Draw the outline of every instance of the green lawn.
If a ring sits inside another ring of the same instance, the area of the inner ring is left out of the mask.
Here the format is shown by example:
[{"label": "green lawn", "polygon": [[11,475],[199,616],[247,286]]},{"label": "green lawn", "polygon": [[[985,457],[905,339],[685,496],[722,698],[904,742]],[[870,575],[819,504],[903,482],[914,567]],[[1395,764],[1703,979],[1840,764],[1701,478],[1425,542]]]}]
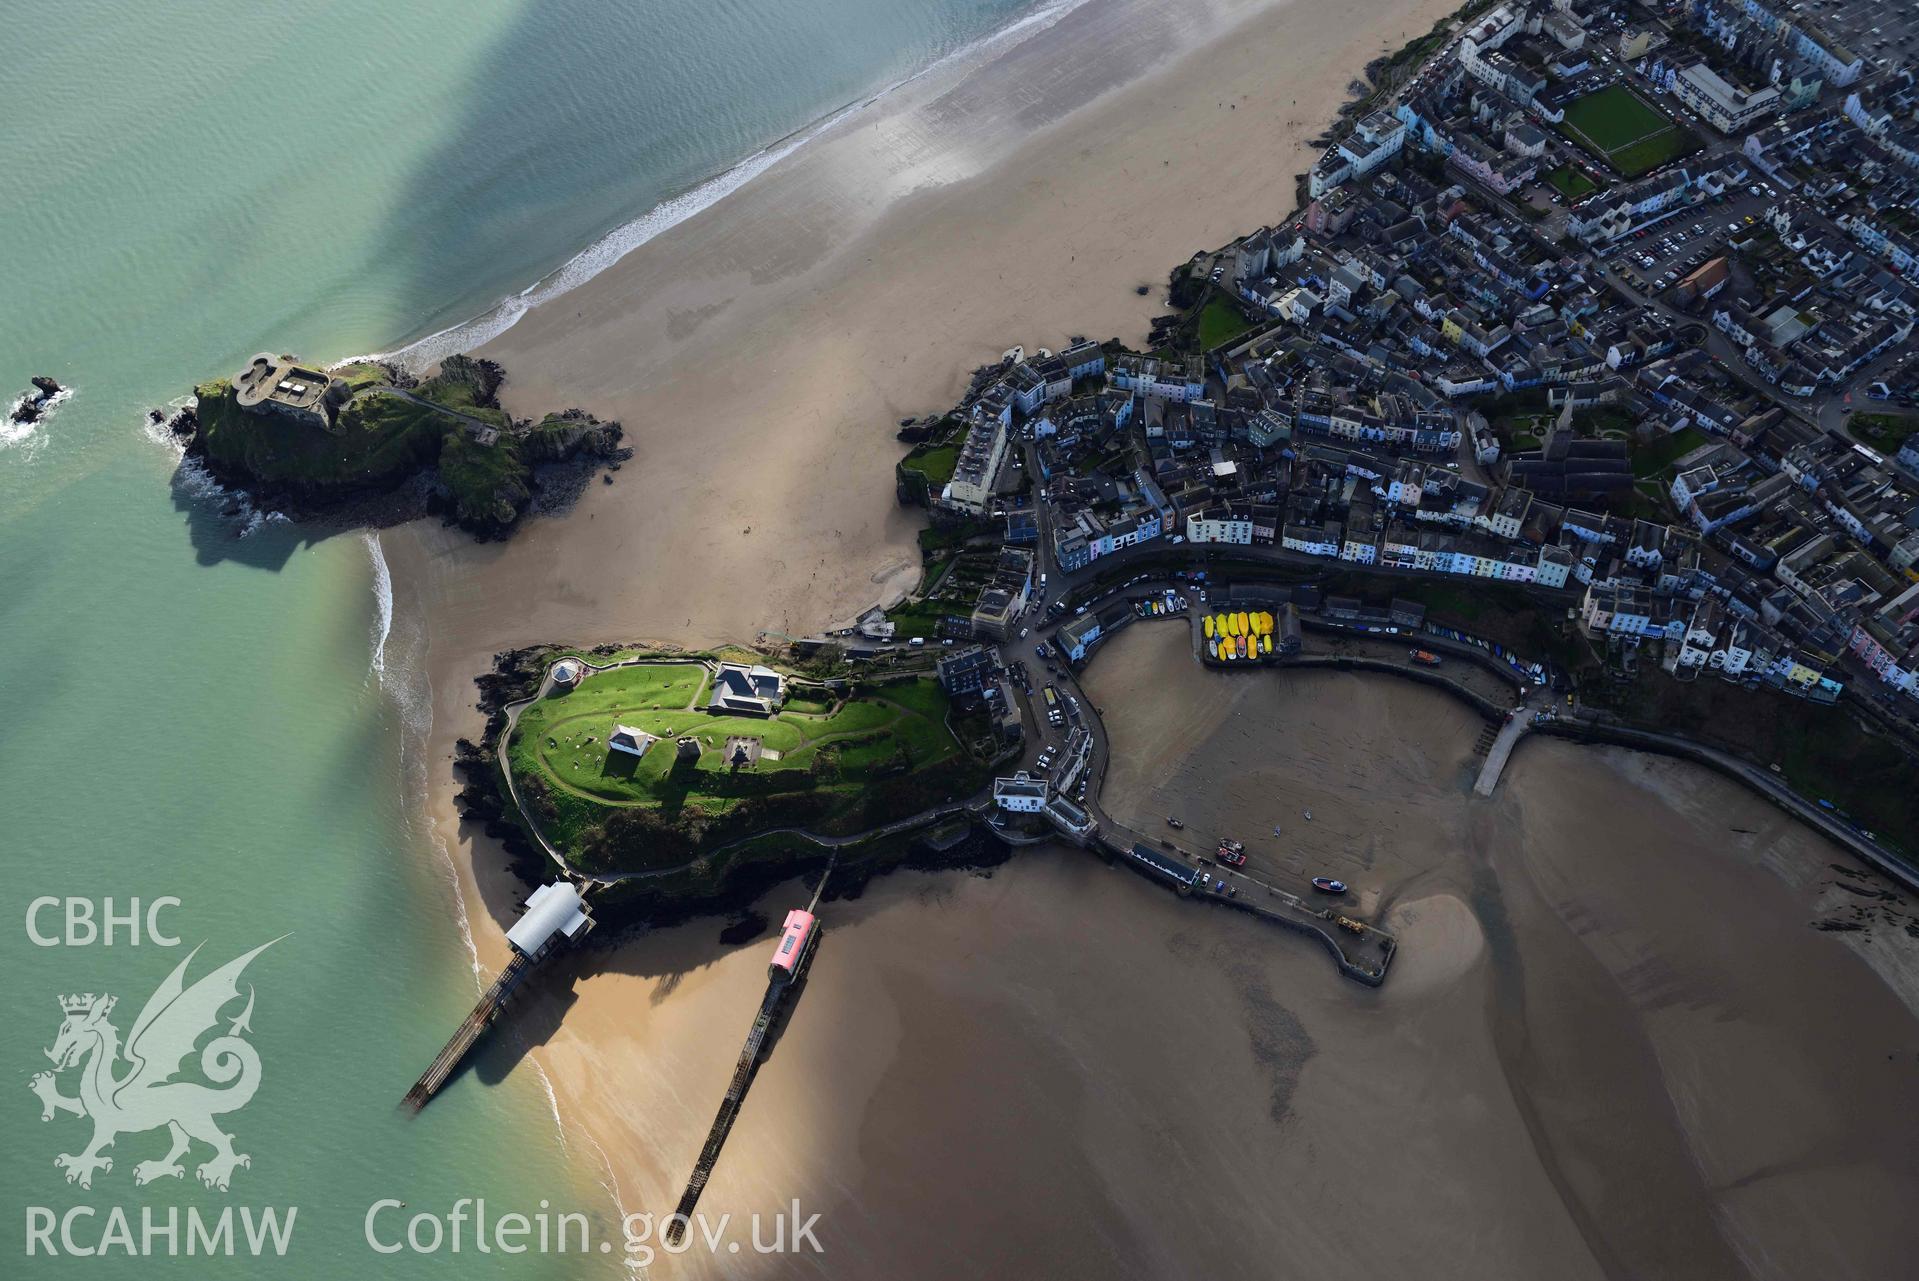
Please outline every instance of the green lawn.
[{"label": "green lawn", "polygon": [[1216,296],[1209,300],[1199,315],[1196,341],[1200,351],[1208,351],[1238,337],[1254,327],[1241,313],[1238,307],[1223,297]]},{"label": "green lawn", "polygon": [[1562,165],[1545,175],[1545,181],[1556,190],[1566,197],[1569,202],[1575,202],[1598,189],[1596,185],[1583,173],[1569,165]]},{"label": "green lawn", "polygon": [[[944,725],[948,698],[929,676],[882,686],[830,704],[811,691],[772,718],[710,714],[704,710],[706,675],[698,664],[641,664],[589,675],[575,688],[546,698],[523,711],[506,756],[516,780],[537,779],[541,829],[564,849],[579,851],[612,812],[646,809],[668,818],[723,815],[746,800],[777,804],[782,797],[803,798],[805,810],[796,816],[811,825],[862,812],[865,796],[881,780],[896,780],[950,762],[963,765],[961,747]],[[609,750],[606,741],[618,723],[636,728],[660,738],[641,758]],[[725,758],[725,743],[734,736],[758,739],[765,754],[755,766],[734,772]],[[696,737],[703,749],[696,763],[678,764],[676,739]]]},{"label": "green lawn", "polygon": [[1641,98],[1622,82],[1580,99],[1568,106],[1558,131],[1606,160],[1625,177],[1635,177],[1700,147],[1698,139]]},{"label": "green lawn", "polygon": [[1919,416],[1877,412],[1855,413],[1848,421],[1853,433],[1876,448],[1888,452],[1896,452],[1908,437],[1919,429]]},{"label": "green lawn", "polygon": [[1643,446],[1635,443],[1631,452],[1631,463],[1635,477],[1648,478],[1656,476],[1667,469],[1677,460],[1708,442],[1708,437],[1694,427],[1687,427],[1675,433],[1662,436]]},{"label": "green lawn", "polygon": [[1622,82],[1576,100],[1566,108],[1563,124],[1602,152],[1610,152],[1633,143],[1672,124],[1667,117],[1644,101],[1629,87]]},{"label": "green lawn", "polygon": [[956,442],[937,445],[921,445],[912,450],[902,461],[902,466],[925,475],[929,491],[936,497],[951,478],[956,468],[959,446]]},{"label": "green lawn", "polygon": [[1615,168],[1626,178],[1636,177],[1699,150],[1702,144],[1697,136],[1686,130],[1675,127],[1651,138],[1610,153],[1610,159]]}]

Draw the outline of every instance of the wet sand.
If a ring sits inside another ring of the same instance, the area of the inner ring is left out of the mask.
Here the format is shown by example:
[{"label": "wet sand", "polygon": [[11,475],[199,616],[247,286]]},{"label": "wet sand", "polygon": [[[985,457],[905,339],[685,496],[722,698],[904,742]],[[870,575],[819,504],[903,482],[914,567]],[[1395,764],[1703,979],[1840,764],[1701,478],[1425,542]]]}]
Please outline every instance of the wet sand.
[{"label": "wet sand", "polygon": [[[655,1275],[1470,1276],[1795,1275],[1815,1259],[1873,1277],[1910,1252],[1916,1022],[1862,960],[1864,941],[1807,929],[1832,851],[1725,783],[1629,756],[1528,743],[1492,803],[1467,800],[1476,723],[1438,694],[1350,676],[1239,683],[1167,654],[1143,627],[1121,637],[1092,673],[1118,749],[1108,803],[1147,824],[1176,807],[1197,831],[1286,832],[1274,865],[1336,870],[1402,934],[1403,952],[1382,992],[1338,980],[1320,949],[1237,916],[1185,903],[1079,853],[1035,851],[990,877],[900,875],[826,911],[829,930],[797,1015],[761,1073],[701,1208],[713,1214],[819,1210],[826,1258],[662,1261]],[[1428,25],[1450,4],[1174,6],[1095,0],[1043,37],[987,66],[919,85],[525,320],[486,351],[509,365],[514,406],[573,402],[628,423],[638,457],[564,519],[536,521],[509,545],[477,547],[419,526],[387,536],[401,625],[424,629],[432,713],[426,804],[489,969],[521,888],[451,812],[452,740],[477,731],[470,680],[500,647],[544,639],[751,640],[760,627],[810,631],[912,581],[914,518],[891,504],[894,419],[948,407],[970,369],[1013,342],[1056,345],[1071,333],[1140,338],[1171,264],[1287,211],[1293,173],[1360,65]],[[763,988],[767,941],[724,949],[709,921],[599,952],[514,1015],[584,1154],[597,1153],[626,1208],[665,1213],[676,1199]],[[1645,878],[1687,867],[1649,909]],[[1888,973],[1910,949],[1875,934]],[[773,915],[803,894],[796,885],[768,896]]]},{"label": "wet sand", "polygon": [[435,686],[505,645],[561,636],[752,642],[762,628],[800,633],[846,617],[917,582],[919,514],[893,502],[897,419],[951,408],[972,370],[1014,344],[1060,346],[1072,334],[1143,341],[1174,265],[1291,211],[1294,179],[1362,66],[1451,10],[1446,0],[1394,0],[1355,11],[1323,0],[1091,0],[1046,31],[981,65],[940,71],[838,127],[724,201],[641,248],[586,285],[532,312],[482,351],[507,366],[510,409],[573,403],[624,423],[636,455],[609,486],[594,484],[566,518],[532,522],[506,544],[475,548],[457,534],[419,526],[391,540],[394,570],[424,594],[432,615]]},{"label": "wet sand", "polygon": [[[1919,1117],[1909,1105],[1919,1084],[1919,985],[1912,984],[1911,900],[1856,934],[1813,930],[1845,909],[1845,884],[1879,886],[1858,863],[1759,800],[1705,771],[1643,755],[1536,739],[1524,744],[1491,802],[1469,797],[1478,718],[1441,693],[1379,677],[1301,673],[1285,677],[1208,673],[1190,662],[1172,629],[1133,629],[1097,660],[1086,686],[1108,711],[1115,759],[1106,804],[1123,821],[1154,824],[1175,807],[1195,832],[1238,835],[1256,866],[1340,875],[1362,907],[1402,932],[1401,958],[1382,995],[1387,1004],[1453,1003],[1432,1062],[1477,1063],[1465,1096],[1423,1098],[1420,1107],[1485,1108],[1477,1139],[1463,1151],[1434,1151],[1422,1177],[1441,1182],[1503,1177],[1551,1195],[1578,1240],[1569,1254],[1484,1275],[1561,1275],[1582,1259],[1612,1276],[1894,1276],[1910,1270],[1919,1232],[1900,1209],[1919,1189]],[[1475,1195],[1463,1214],[1496,1223],[1504,1216],[1499,1199]],[[1388,1113],[1356,1123],[1397,1134],[1410,1119]],[[1341,1025],[1362,1017],[1356,1000],[1334,1015]],[[1382,1219],[1417,1233],[1418,1217]]]},{"label": "wet sand", "polygon": [[[828,930],[791,1022],[761,1070],[701,1208],[742,1218],[791,1204],[819,1214],[824,1257],[663,1260],[656,1275],[978,1276],[1889,1277],[1906,1273],[1919,1233],[1904,1208],[1919,1191],[1919,1019],[1844,936],[1810,928],[1847,859],[1761,802],[1701,771],[1627,753],[1529,741],[1492,802],[1469,796],[1476,718],[1440,693],[1382,677],[1208,673],[1194,664],[1176,627],[1122,633],[1091,668],[1087,688],[1107,709],[1115,753],[1109,804],[1143,826],[1176,809],[1193,835],[1238,834],[1257,865],[1335,869],[1403,941],[1390,981],[1377,992],[1338,977],[1321,949],[1297,936],[1170,893],[1081,852],[1042,847],[987,876],[899,874],[823,911]],[[518,1016],[568,1111],[606,1155],[627,1208],[663,1214],[674,1203],[762,990],[770,939],[724,948],[704,921],[586,957],[581,972]],[[806,893],[794,883],[759,905],[773,918]],[[1913,939],[1875,926],[1879,945],[1909,957]]]}]

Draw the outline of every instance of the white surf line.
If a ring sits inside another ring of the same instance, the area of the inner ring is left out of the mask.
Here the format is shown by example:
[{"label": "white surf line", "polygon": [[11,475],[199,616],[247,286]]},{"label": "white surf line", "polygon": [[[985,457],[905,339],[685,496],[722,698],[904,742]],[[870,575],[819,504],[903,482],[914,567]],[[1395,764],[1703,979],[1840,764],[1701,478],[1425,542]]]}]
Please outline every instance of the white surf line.
[{"label": "white surf line", "polygon": [[370,555],[373,571],[373,588],[376,605],[376,614],[372,640],[371,671],[376,677],[383,678],[386,670],[385,647],[392,630],[394,602],[391,573],[377,531],[366,531],[362,537]]},{"label": "white surf line", "polygon": [[545,276],[476,317],[387,351],[347,357],[333,363],[333,368],[361,361],[387,361],[420,370],[451,355],[477,348],[510,329],[529,310],[578,288],[651,240],[709,208],[834,127],[910,85],[957,62],[987,54],[1053,26],[1089,0],[1055,0],[979,39],[952,51],[918,71],[829,114],[744,159],[700,185],[660,203],[637,218],[614,229]]}]

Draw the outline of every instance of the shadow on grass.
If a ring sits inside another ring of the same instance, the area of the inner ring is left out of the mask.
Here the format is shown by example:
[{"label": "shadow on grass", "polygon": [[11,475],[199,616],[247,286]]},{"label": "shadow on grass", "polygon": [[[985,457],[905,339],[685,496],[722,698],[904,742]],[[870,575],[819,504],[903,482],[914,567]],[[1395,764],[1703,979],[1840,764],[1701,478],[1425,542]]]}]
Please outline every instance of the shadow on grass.
[{"label": "shadow on grass", "polygon": [[637,772],[642,758],[626,752],[609,750],[603,762],[601,776],[608,779],[631,780]]}]

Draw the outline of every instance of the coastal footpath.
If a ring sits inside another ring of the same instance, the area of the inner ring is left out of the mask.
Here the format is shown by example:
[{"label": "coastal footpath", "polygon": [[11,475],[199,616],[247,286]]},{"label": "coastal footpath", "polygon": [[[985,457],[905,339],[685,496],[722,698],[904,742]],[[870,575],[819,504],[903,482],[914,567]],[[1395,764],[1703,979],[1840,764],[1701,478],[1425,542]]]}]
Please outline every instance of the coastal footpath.
[{"label": "coastal footpath", "polygon": [[622,426],[573,408],[534,420],[513,420],[500,406],[497,395],[506,373],[494,362],[456,355],[445,360],[431,376],[421,380],[395,365],[362,361],[324,370],[305,365],[292,356],[260,353],[235,375],[196,386],[195,403],[168,422],[168,431],[224,486],[246,494],[256,507],[319,523],[383,526],[434,514],[484,540],[504,537],[536,502],[556,508],[603,466],[606,484],[631,451],[621,449]]}]

